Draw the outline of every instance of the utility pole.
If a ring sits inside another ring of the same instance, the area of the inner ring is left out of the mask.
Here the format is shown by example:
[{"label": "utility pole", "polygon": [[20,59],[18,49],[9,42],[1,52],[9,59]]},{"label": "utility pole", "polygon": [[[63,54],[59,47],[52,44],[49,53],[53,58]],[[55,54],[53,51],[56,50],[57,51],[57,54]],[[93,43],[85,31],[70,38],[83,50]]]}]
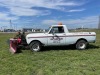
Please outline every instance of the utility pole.
[{"label": "utility pole", "polygon": [[10,29],[14,29],[12,27],[12,21],[10,19]]},{"label": "utility pole", "polygon": [[100,29],[100,17],[99,15],[99,20],[98,29]]}]

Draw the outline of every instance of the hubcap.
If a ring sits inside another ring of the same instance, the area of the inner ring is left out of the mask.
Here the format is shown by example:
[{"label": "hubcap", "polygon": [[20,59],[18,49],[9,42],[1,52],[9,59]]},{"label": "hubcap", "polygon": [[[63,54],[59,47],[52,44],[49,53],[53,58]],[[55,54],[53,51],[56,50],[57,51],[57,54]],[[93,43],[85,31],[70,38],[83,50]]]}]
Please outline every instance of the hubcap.
[{"label": "hubcap", "polygon": [[38,43],[35,43],[32,48],[33,48],[34,51],[38,51],[40,48]]},{"label": "hubcap", "polygon": [[82,43],[78,45],[80,46],[78,47],[81,49],[83,49],[87,46],[83,43]]}]

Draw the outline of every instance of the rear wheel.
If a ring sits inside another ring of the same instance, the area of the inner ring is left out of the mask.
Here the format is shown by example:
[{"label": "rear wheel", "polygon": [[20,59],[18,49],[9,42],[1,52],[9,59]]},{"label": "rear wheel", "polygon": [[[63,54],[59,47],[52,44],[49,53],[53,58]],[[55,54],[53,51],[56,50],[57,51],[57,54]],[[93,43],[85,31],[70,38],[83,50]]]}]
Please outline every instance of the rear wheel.
[{"label": "rear wheel", "polygon": [[81,50],[83,50],[87,48],[88,42],[84,40],[79,40],[76,44],[76,49]]},{"label": "rear wheel", "polygon": [[30,48],[31,50],[36,52],[40,51],[42,47],[41,48],[41,43],[37,41],[35,41],[30,44]]}]

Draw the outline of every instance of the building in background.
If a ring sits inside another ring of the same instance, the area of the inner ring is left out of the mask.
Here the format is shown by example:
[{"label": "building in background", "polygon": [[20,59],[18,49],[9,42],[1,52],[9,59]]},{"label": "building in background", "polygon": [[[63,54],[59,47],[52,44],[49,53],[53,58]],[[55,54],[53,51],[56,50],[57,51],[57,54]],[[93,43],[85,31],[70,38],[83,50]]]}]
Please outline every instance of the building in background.
[{"label": "building in background", "polygon": [[46,31],[42,29],[38,29],[28,28],[23,28],[22,31],[27,32],[43,32]]},{"label": "building in background", "polygon": [[23,28],[22,31],[25,32],[32,32],[32,28]]},{"label": "building in background", "polygon": [[17,32],[13,29],[4,29],[3,32]]}]

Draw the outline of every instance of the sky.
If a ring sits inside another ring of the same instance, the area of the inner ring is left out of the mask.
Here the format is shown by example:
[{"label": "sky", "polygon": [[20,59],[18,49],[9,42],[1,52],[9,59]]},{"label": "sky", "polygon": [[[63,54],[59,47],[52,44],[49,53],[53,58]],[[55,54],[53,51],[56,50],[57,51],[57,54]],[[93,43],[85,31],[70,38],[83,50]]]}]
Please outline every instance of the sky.
[{"label": "sky", "polygon": [[81,27],[88,28],[96,28],[98,27],[98,23],[100,12],[100,0],[0,0],[0,29],[9,28],[19,29],[24,28],[42,28],[44,29],[50,27],[52,25],[56,25],[60,22],[62,22],[65,26],[66,24],[69,29],[79,28]]}]

